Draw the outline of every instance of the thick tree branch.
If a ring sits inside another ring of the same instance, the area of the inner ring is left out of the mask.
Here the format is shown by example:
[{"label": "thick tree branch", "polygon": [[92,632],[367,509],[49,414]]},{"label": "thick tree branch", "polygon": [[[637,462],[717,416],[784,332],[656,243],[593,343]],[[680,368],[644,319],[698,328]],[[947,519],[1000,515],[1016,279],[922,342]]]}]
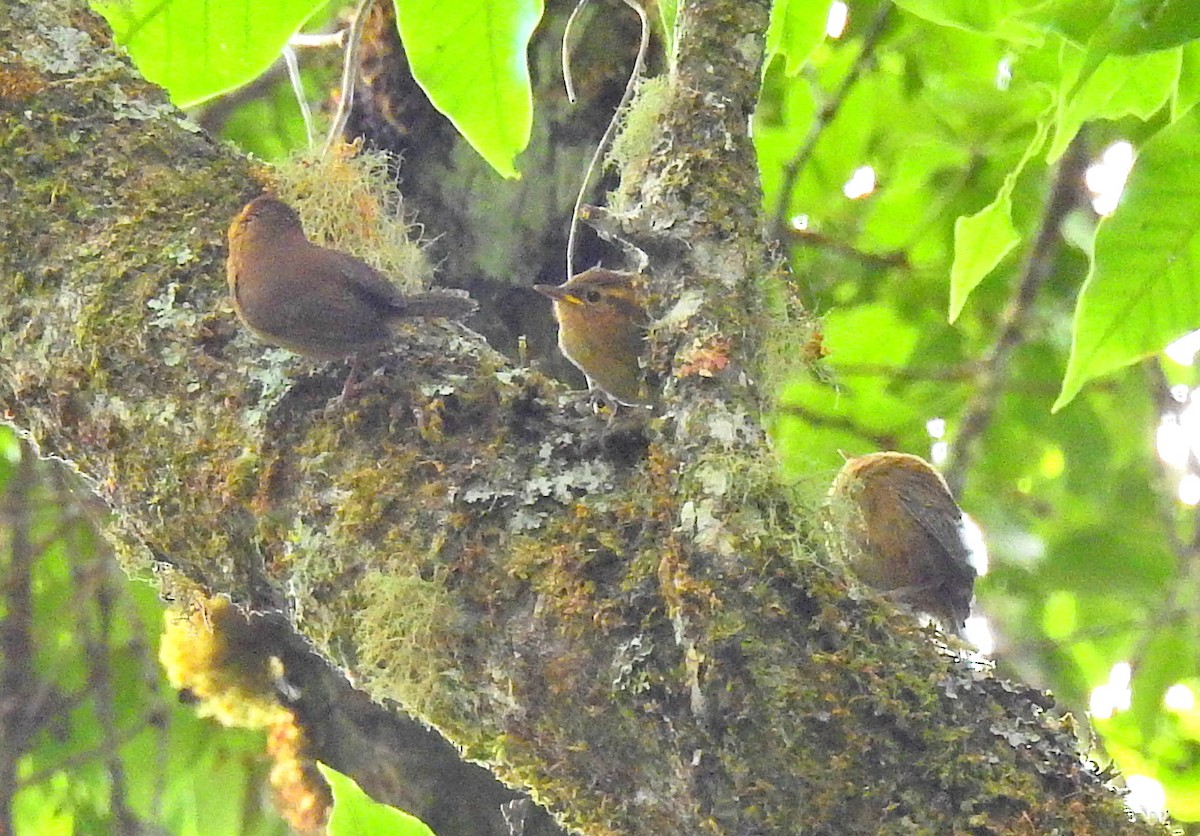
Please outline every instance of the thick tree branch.
[{"label": "thick tree branch", "polygon": [[[564,821],[586,833],[843,833],[892,828],[947,832],[1129,832],[1121,804],[1079,760],[1070,722],[1045,712],[1041,696],[996,681],[938,651],[927,631],[845,578],[816,545],[818,524],[778,481],[758,416],[758,280],[776,269],[761,238],[760,197],[746,122],[756,99],[767,12],[766,0],[708,0],[680,8],[677,58],[659,138],[624,210],[612,216],[616,232],[651,256],[652,367],[667,384],[655,419],[606,425],[559,402],[556,388],[532,371],[511,367],[475,335],[446,325],[413,328],[379,358],[361,399],[338,412],[322,409],[339,385],[337,370],[274,356],[233,325],[223,280],[224,224],[256,186],[248,163],[187,128],[157,93],[114,58],[103,30],[84,10],[48,2],[0,11],[0,152],[9,158],[0,242],[0,401],[12,421],[85,473],[118,514],[115,535],[130,562],[154,560],[255,610],[275,610],[373,697],[401,702],[512,783],[531,787]],[[714,377],[692,373],[697,346],[728,346],[728,363]]]}]

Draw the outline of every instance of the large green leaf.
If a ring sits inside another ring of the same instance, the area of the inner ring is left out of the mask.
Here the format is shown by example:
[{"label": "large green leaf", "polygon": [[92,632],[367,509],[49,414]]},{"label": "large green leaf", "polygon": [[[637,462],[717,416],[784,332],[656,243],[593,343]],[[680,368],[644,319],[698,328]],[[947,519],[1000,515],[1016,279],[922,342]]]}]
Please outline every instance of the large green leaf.
[{"label": "large green leaf", "polygon": [[1021,14],[1030,3],[1019,0],[897,0],[896,4],[905,10],[934,23],[983,34],[1020,44],[1035,45],[1041,43],[1042,35],[1039,26],[1022,19]]},{"label": "large green leaf", "polygon": [[374,801],[352,780],[322,763],[318,763],[319,770],[330,786],[334,802],[328,825],[329,836],[425,836],[435,836],[434,832],[416,817],[386,805]]},{"label": "large green leaf", "polygon": [[1075,315],[1073,341],[1067,371],[1054,410],[1058,410],[1070,402],[1086,382],[1163,349],[1170,342],[1200,326],[1200,290],[1195,277],[1200,258],[1200,161],[1194,152],[1200,144],[1200,118],[1194,110],[1153,137],[1139,155],[1117,212],[1098,226],[1092,268],[1081,291]]},{"label": "large green leaf", "polygon": [[954,259],[951,269],[949,321],[954,322],[958,317],[969,295],[1019,242],[1020,238],[1012,222],[1012,195],[1018,178],[1028,162],[1039,152],[1045,143],[1050,122],[1046,117],[1039,123],[1036,133],[1018,165],[1007,174],[995,200],[975,214],[958,218],[954,228],[955,242]]},{"label": "large green leaf", "polygon": [[1182,62],[1182,50],[1176,49],[1134,56],[1108,55],[1081,84],[1087,65],[1073,74],[1071,65],[1087,60],[1082,54],[1067,47],[1064,51],[1064,69],[1059,98],[1058,125],[1048,153],[1048,161],[1059,159],[1084,122],[1101,119],[1114,119],[1130,114],[1145,121],[1170,100],[1179,82]]},{"label": "large green leaf", "polygon": [[1105,54],[1138,54],[1166,49],[1184,44],[1200,37],[1200,16],[1196,12],[1195,0],[1117,0],[1109,16],[1093,35],[1089,50]]},{"label": "large green leaf", "polygon": [[1191,109],[1200,99],[1200,40],[1182,47],[1181,65],[1180,76],[1172,100],[1172,120],[1177,119]]},{"label": "large green leaf", "polygon": [[446,115],[475,150],[501,175],[516,178],[515,157],[527,146],[532,129],[532,94],[526,53],[530,37],[543,13],[543,0],[512,0],[500,4],[486,0],[395,0],[400,34],[414,77],[436,108]]},{"label": "large green leaf", "polygon": [[326,4],[324,0],[128,0],[93,0],[93,7],[106,17],[118,42],[126,47],[144,77],[166,89],[175,105],[185,107],[195,105],[240,86],[259,76],[279,57],[280,51],[311,15]]}]

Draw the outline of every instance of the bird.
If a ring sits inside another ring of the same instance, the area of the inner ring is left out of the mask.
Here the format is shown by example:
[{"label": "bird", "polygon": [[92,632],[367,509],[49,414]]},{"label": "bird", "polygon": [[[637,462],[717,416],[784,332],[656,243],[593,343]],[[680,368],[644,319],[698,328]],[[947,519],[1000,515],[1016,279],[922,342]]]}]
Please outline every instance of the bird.
[{"label": "bird", "polygon": [[535,290],[553,300],[554,313],[559,326],[558,345],[563,355],[585,375],[590,390],[599,392],[619,404],[627,406],[648,406],[649,402],[643,391],[643,376],[641,364],[649,319],[637,288],[638,275],[596,267],[573,276],[563,285],[534,284]]},{"label": "bird", "polygon": [[231,222],[228,232],[227,280],[234,308],[239,320],[262,341],[313,359],[328,360],[354,356],[354,365],[341,395],[345,399],[352,393],[359,352],[386,344],[393,338],[392,325],[396,320],[413,317],[462,319],[475,311],[478,305],[463,292],[446,290],[404,295],[384,275],[353,255],[313,244],[307,238],[297,211],[269,193],[249,201]]},{"label": "bird", "polygon": [[921,457],[897,452],[880,452],[847,459],[830,490],[832,518],[842,530],[833,532],[836,548],[847,557],[851,569],[859,579],[892,599],[932,616],[957,635],[961,635],[970,611],[976,574],[963,538],[963,514],[941,475]]}]

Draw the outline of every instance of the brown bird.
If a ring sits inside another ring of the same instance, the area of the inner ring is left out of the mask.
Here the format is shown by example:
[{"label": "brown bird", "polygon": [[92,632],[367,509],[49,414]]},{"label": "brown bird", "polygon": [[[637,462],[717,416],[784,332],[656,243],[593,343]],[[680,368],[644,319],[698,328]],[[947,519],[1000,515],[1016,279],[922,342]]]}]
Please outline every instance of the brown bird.
[{"label": "brown bird", "polygon": [[[976,572],[970,563],[962,532],[962,513],[943,478],[921,457],[895,452],[882,452],[849,459],[836,477],[830,491],[834,513],[846,530],[834,533],[835,544],[845,554],[852,569],[861,580],[894,599],[933,616],[959,635],[970,611]],[[847,503],[850,513],[841,517],[838,502]]]},{"label": "brown bird", "polygon": [[342,395],[349,395],[357,364],[357,352],[383,345],[393,337],[391,326],[395,320],[410,317],[433,317],[462,318],[476,311],[477,304],[466,295],[447,290],[403,295],[383,274],[351,255],[312,244],[306,236],[298,215],[290,206],[267,194],[248,203],[230,224],[227,276],[235,311],[242,322],[263,341],[311,358],[327,360],[355,355],[355,364]]},{"label": "brown bird", "polygon": [[642,390],[643,376],[639,361],[644,351],[648,317],[635,285],[635,275],[596,267],[576,275],[562,286],[534,285],[534,289],[553,300],[555,315],[559,325],[558,345],[563,354],[584,373],[590,389],[600,391],[616,402],[628,406],[644,406],[649,404]]}]

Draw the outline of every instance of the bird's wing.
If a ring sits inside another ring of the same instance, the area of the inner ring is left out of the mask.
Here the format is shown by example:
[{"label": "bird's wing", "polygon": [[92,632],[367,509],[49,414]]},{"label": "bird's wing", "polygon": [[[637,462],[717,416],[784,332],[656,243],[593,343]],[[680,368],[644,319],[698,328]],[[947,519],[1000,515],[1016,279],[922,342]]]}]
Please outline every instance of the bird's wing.
[{"label": "bird's wing", "polygon": [[405,298],[398,288],[381,273],[356,257],[348,254],[329,250],[336,258],[341,274],[347,281],[347,285],[351,291],[369,305],[381,309],[402,307]]},{"label": "bird's wing", "polygon": [[927,476],[907,470],[897,475],[899,483],[897,487],[901,500],[909,514],[943,550],[950,561],[950,567],[965,580],[973,581],[977,572],[971,564],[962,533],[962,512],[947,490],[930,490]]}]

